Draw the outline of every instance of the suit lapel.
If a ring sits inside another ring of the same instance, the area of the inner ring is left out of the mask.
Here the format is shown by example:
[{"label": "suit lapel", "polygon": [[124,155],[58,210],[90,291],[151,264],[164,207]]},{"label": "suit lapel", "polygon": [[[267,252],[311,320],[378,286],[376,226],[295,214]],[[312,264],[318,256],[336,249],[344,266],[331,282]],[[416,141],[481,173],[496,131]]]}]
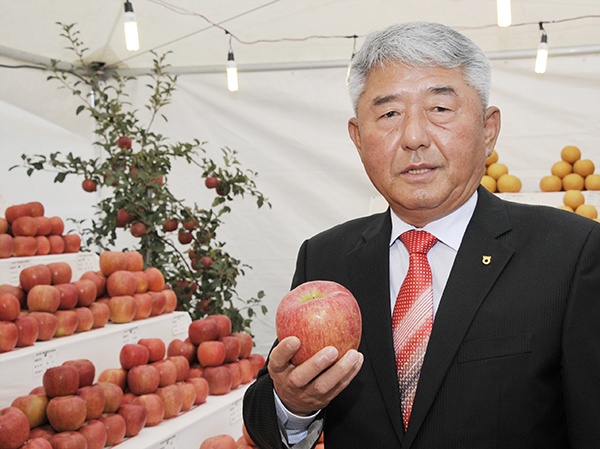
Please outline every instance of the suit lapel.
[{"label": "suit lapel", "polygon": [[400,402],[391,329],[391,319],[389,289],[389,242],[391,231],[391,222],[389,213],[381,214],[363,234],[363,239],[354,250],[348,254],[347,261],[353,292],[360,305],[363,322],[363,338],[361,345],[366,345],[366,356],[365,363],[371,364],[388,413],[394,425],[399,441],[404,434],[400,407]]},{"label": "suit lapel", "polygon": [[510,230],[510,225],[501,201],[480,188],[478,203],[472,219],[467,228],[442,297],[435,319],[416,394],[408,430],[402,444],[404,448],[410,447],[426,416],[461,345],[476,312],[513,253],[513,249],[498,243],[497,236]]}]

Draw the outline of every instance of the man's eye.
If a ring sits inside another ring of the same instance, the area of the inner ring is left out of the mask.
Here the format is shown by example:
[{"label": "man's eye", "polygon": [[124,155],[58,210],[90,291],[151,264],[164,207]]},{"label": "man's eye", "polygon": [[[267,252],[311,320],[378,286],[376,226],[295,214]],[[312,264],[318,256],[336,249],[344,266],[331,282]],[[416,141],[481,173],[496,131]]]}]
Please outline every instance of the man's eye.
[{"label": "man's eye", "polygon": [[398,114],[397,113],[396,111],[390,111],[386,113],[382,116],[385,117],[392,117]]},{"label": "man's eye", "polygon": [[437,106],[432,109],[436,112],[444,112],[449,111],[449,109],[441,106]]}]

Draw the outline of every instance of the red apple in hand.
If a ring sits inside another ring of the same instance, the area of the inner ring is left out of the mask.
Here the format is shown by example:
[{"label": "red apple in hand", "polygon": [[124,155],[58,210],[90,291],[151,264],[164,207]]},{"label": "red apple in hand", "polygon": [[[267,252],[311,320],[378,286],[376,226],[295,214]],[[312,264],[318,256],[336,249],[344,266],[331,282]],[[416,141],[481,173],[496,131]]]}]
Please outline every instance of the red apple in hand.
[{"label": "red apple in hand", "polygon": [[16,407],[8,407],[0,410],[0,448],[7,449],[18,449],[29,438],[29,422],[27,417],[23,411]]},{"label": "red apple in hand", "polygon": [[333,346],[337,348],[340,358],[350,349],[357,349],[361,339],[362,322],[360,309],[352,293],[343,286],[335,282],[318,280],[303,283],[285,295],[281,301],[276,312],[276,329],[277,337],[280,341],[289,336],[297,336],[300,340],[301,346],[291,360],[294,365],[299,365],[324,347]]}]

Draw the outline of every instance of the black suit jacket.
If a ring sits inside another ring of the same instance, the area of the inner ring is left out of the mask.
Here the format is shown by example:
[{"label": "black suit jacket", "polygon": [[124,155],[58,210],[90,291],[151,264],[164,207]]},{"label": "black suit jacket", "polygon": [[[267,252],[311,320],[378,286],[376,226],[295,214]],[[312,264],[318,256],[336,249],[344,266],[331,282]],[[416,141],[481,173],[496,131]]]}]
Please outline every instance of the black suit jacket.
[{"label": "black suit jacket", "polygon": [[[592,220],[553,208],[512,203],[501,200],[480,187],[477,206],[465,234],[437,311],[406,434],[403,429],[392,339],[389,291],[388,247],[391,230],[390,211],[341,224],[306,241],[300,249],[293,286],[309,280],[329,279],[347,286],[358,299],[363,319],[363,335],[359,349],[366,357],[362,369],[348,387],[323,411],[326,449],[370,448],[453,449],[531,449],[600,448],[600,225]],[[246,394],[244,401],[244,421],[252,437],[262,449],[282,447],[276,419],[271,380],[265,369]]]}]

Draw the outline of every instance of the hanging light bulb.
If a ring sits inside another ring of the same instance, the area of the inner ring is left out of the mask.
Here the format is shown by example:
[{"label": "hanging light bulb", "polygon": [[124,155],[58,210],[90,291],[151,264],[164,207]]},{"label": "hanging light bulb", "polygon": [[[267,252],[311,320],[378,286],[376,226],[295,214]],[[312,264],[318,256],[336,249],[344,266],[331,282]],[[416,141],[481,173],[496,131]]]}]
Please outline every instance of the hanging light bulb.
[{"label": "hanging light bulb", "polygon": [[128,51],[135,51],[139,50],[139,41],[137,25],[136,19],[133,11],[133,7],[130,1],[126,0],[124,4],[124,10],[125,10],[123,18],[124,22],[124,28],[126,47]]},{"label": "hanging light bulb", "polygon": [[547,64],[548,52],[547,35],[543,27],[543,23],[541,21],[539,24],[540,29],[542,32],[541,40],[538,46],[535,65],[535,73],[541,74],[545,73]]},{"label": "hanging light bulb", "polygon": [[506,27],[510,26],[512,22],[511,15],[511,0],[497,0],[497,22],[499,27]]},{"label": "hanging light bulb", "polygon": [[[229,48],[227,61],[226,65],[227,83],[229,91],[234,92],[238,90],[238,82],[237,65],[235,61],[233,52],[231,44],[231,36],[230,34],[229,43]],[[228,35],[229,33],[226,31]]]}]

